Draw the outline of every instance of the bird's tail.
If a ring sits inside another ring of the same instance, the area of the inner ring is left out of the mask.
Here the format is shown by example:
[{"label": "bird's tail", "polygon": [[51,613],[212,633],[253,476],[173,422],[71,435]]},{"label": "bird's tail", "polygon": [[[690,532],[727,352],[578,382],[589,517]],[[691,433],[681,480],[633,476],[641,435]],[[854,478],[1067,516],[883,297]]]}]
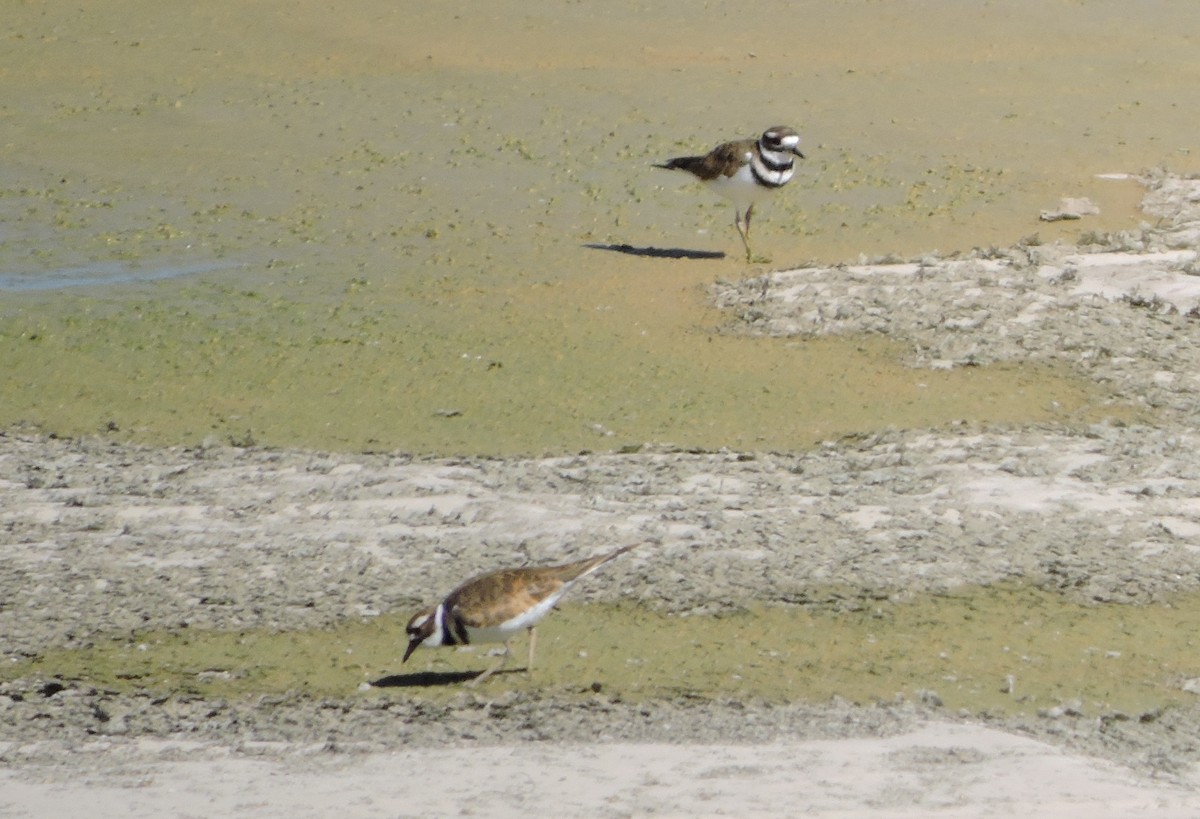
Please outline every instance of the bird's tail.
[{"label": "bird's tail", "polygon": [[653,163],[652,167],[670,170],[691,170],[692,165],[702,157],[678,157],[670,159],[663,163]]},{"label": "bird's tail", "polygon": [[573,579],[578,579],[599,569],[604,565],[636,547],[644,545],[644,541],[623,546],[611,552],[562,566],[563,569],[573,569],[577,570],[573,575]]}]

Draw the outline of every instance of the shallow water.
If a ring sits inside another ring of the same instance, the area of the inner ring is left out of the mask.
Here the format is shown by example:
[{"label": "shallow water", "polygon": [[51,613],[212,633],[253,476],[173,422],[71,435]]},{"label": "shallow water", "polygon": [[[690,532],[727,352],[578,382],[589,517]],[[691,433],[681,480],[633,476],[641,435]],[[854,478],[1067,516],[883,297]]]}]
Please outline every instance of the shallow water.
[{"label": "shallow water", "polygon": [[[728,206],[650,163],[786,121],[802,130],[808,157],[795,181],[756,213],[755,249],[781,266],[888,253],[957,252],[1038,235],[1041,242],[1137,225],[1138,185],[1094,176],[1158,165],[1197,171],[1192,110],[1200,64],[1193,40],[1200,9],[1181,3],[1122,4],[816,3],[708,4],[701,16],[680,5],[491,4],[357,4],[352,14],[315,3],[207,4],[190,10],[128,0],[83,8],[12,8],[0,73],[19,78],[0,123],[1,275],[25,288],[4,290],[0,304],[0,425],[28,421],[60,434],[102,433],[155,443],[227,442],[444,453],[543,453],[667,442],[687,447],[800,447],[830,436],[888,426],[927,426],[958,418],[1041,422],[1055,403],[1091,420],[1106,397],[1067,372],[911,373],[887,344],[857,338],[796,345],[723,339],[705,299],[709,283],[759,272],[742,264]],[[38,291],[66,270],[178,270],[183,258],[192,276]],[[1103,212],[1078,223],[1040,224],[1036,215],[1065,196],[1091,196]],[[977,400],[980,377],[1008,401]]]},{"label": "shallow water", "polygon": [[35,274],[0,274],[0,291],[22,292],[56,290],[68,288],[106,286],[158,281],[198,275],[223,270],[237,269],[238,265],[216,262],[193,264],[158,265],[153,267],[145,267],[135,264],[116,262],[96,262],[76,267],[41,271]]}]

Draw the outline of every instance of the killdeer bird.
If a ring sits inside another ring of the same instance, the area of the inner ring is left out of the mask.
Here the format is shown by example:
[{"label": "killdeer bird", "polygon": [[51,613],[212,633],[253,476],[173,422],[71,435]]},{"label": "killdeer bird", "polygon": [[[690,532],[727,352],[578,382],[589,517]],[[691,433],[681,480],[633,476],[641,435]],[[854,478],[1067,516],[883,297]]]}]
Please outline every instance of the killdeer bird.
[{"label": "killdeer bird", "polygon": [[794,175],[794,157],[805,158],[799,148],[800,136],[791,127],[775,126],[765,131],[759,138],[728,142],[717,146],[705,155],[672,158],[654,167],[688,171],[714,191],[735,203],[735,226],[743,242],[748,262],[752,261],[749,231],[754,204],[767,194],[785,185]]},{"label": "killdeer bird", "polygon": [[504,643],[504,652],[500,662],[473,679],[470,684],[477,685],[501,669],[510,657],[508,641],[523,629],[528,629],[530,636],[528,671],[532,669],[536,639],[535,626],[576,582],[639,544],[631,544],[606,554],[558,566],[528,567],[498,570],[471,578],[448,594],[440,603],[413,616],[406,626],[409,642],[401,662],[405,662],[417,648],[493,642]]}]

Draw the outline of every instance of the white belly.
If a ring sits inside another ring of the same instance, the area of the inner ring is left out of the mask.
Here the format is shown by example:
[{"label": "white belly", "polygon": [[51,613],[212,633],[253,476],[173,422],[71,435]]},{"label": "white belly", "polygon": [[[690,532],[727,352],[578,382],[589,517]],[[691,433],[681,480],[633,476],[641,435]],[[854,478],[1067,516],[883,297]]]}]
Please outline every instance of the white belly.
[{"label": "white belly", "polygon": [[536,624],[549,612],[562,596],[562,592],[550,596],[531,609],[506,621],[495,626],[480,628],[466,627],[470,643],[487,643],[506,642],[520,632]]},{"label": "white belly", "polygon": [[737,206],[745,208],[770,194],[773,190],[757,183],[749,164],[745,164],[732,177],[720,176],[708,182],[710,189],[721,196],[732,201]]}]

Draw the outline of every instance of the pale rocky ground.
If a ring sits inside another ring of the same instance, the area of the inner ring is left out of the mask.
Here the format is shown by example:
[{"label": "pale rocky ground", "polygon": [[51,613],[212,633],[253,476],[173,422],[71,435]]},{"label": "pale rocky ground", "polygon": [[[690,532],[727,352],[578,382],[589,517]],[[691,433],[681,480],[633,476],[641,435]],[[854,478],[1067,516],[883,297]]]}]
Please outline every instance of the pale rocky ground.
[{"label": "pale rocky ground", "polygon": [[[794,454],[688,453],[649,448],[639,453],[522,460],[446,459],[229,448],[146,449],[97,440],[64,441],[18,429],[0,438],[0,652],[15,659],[52,645],[80,645],[96,634],[155,628],[308,627],[413,606],[477,569],[593,552],[615,542],[652,537],[656,551],[621,561],[581,590],[578,600],[630,597],[662,611],[708,613],[754,601],[804,602],[813,587],[887,589],[897,595],[1015,577],[1033,578],[1086,600],[1143,603],[1200,586],[1200,323],[1200,180],[1150,178],[1146,230],[1081,247],[1021,246],[954,258],[789,271],[714,288],[716,303],[739,316],[737,332],[785,335],[878,332],[907,343],[916,368],[1043,360],[1069,362],[1125,399],[1155,409],[1156,425],[890,431]],[[1200,709],[1172,709],[1159,720],[1106,721],[1068,714],[979,724],[919,704],[772,706],[739,703],[567,701],[524,694],[466,692],[444,706],[386,701],[316,702],[283,696],[252,702],[156,701],[31,680],[0,687],[0,814],[22,816],[68,815],[84,799],[101,815],[146,816],[196,813],[261,816],[454,814],[516,815],[549,797],[577,815],[937,815],[1182,816],[1200,813]]]}]

